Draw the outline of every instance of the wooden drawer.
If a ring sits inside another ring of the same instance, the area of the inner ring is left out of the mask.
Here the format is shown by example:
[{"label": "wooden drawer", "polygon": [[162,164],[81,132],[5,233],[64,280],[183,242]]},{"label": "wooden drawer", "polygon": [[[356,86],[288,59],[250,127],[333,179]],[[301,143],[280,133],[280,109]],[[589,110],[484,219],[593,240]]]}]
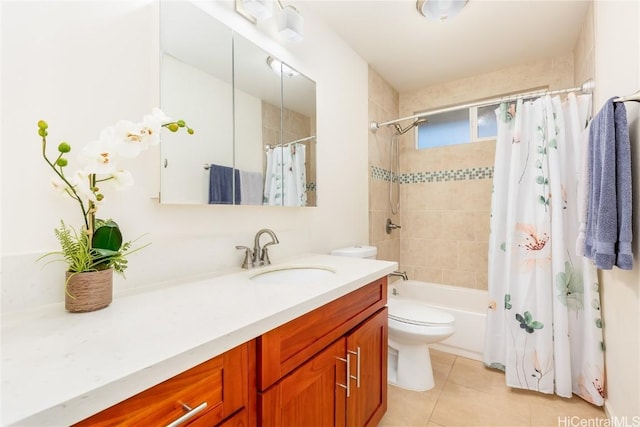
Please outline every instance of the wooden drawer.
[{"label": "wooden drawer", "polygon": [[218,424],[226,418],[248,405],[249,387],[249,369],[254,364],[249,362],[256,345],[252,342],[244,344],[205,362],[80,422],[76,426],[117,426],[144,425],[166,425],[183,416],[187,411],[183,405],[195,408],[206,402],[206,408],[189,420],[190,425],[205,425],[212,426]]},{"label": "wooden drawer", "polygon": [[263,391],[271,386],[286,374],[292,371],[314,355],[363,321],[378,310],[385,306],[387,298],[387,278],[383,277],[365,286],[262,335],[257,340],[258,369],[257,380],[258,391]]}]

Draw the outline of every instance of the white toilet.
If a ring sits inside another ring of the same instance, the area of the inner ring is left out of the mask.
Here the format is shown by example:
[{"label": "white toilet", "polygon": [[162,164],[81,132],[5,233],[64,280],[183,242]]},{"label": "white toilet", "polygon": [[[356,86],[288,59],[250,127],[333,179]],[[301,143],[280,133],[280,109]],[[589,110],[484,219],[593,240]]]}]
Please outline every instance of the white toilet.
[{"label": "white toilet", "polygon": [[[389,322],[388,363],[388,382],[401,388],[417,391],[425,391],[433,388],[434,384],[433,374],[428,345],[445,339],[455,333],[455,319],[453,315],[445,311],[437,309],[419,301],[394,295],[390,292],[388,296]],[[377,248],[370,246],[353,246],[331,251],[332,255],[346,256],[364,258],[376,258]]]},{"label": "white toilet", "polygon": [[455,319],[452,314],[432,307],[422,302],[399,296],[388,295],[389,319],[389,329],[388,382],[402,388],[417,391],[425,391],[434,387],[434,380],[428,345],[445,339],[455,333]]},{"label": "white toilet", "polygon": [[345,256],[350,257],[360,258],[375,259],[377,254],[377,248],[373,246],[358,245],[332,250],[331,255]]}]

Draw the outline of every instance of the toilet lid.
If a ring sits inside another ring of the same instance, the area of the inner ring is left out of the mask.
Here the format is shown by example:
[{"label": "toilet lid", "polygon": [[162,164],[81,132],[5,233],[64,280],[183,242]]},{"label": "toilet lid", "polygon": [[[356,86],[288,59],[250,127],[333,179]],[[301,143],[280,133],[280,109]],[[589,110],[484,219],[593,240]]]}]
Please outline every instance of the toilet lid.
[{"label": "toilet lid", "polygon": [[455,317],[449,313],[427,305],[421,302],[404,298],[393,297],[388,299],[389,317],[402,322],[419,325],[437,325],[439,326],[453,324],[455,321]]}]

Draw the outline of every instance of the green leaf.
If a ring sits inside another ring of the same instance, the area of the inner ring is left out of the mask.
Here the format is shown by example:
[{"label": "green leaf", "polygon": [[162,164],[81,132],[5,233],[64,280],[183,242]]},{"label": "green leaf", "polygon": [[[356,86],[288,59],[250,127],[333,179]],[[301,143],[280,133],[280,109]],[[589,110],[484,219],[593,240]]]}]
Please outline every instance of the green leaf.
[{"label": "green leaf", "polygon": [[556,287],[559,291],[558,298],[562,304],[566,306],[568,309],[576,311],[583,308],[583,296],[584,290],[581,276],[574,270],[572,265],[569,261],[565,261],[565,271],[557,274],[556,279]]},{"label": "green leaf", "polygon": [[557,149],[557,143],[556,139],[553,139],[549,142],[548,147]]},{"label": "green leaf", "polygon": [[537,184],[539,184],[544,185],[546,181],[544,177],[545,176],[538,176],[536,179]]},{"label": "green leaf", "polygon": [[504,301],[504,308],[506,309],[510,309],[512,308],[512,304],[510,304],[511,296],[510,294],[505,294]]},{"label": "green leaf", "polygon": [[98,256],[95,258],[111,257],[115,256],[119,254],[119,251],[115,251],[107,249],[98,248],[94,248],[94,251]]},{"label": "green leaf", "polygon": [[103,249],[118,252],[122,246],[123,238],[118,225],[113,221],[107,221],[93,232],[92,248],[97,249]]},{"label": "green leaf", "polygon": [[542,329],[544,325],[541,322],[537,321],[532,321],[534,322],[528,323],[528,325],[529,327],[535,329]]},{"label": "green leaf", "polygon": [[540,197],[539,195],[539,203],[544,204],[546,204],[546,199],[545,197],[541,195]]},{"label": "green leaf", "polygon": [[530,312],[526,311],[524,314],[524,320],[527,325],[529,325],[533,319],[533,318]]}]

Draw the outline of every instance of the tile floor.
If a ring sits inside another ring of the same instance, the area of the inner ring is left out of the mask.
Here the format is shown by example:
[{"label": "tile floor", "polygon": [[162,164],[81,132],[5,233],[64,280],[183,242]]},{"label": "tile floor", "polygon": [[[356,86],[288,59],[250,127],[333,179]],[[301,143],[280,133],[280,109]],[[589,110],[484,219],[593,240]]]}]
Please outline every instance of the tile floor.
[{"label": "tile floor", "polygon": [[[388,410],[378,427],[432,427],[471,426],[484,427],[493,426],[567,427],[583,425],[604,425],[605,414],[601,408],[592,405],[577,397],[569,399],[528,391],[509,388],[504,381],[504,374],[498,371],[485,368],[482,362],[434,350],[430,350],[434,372],[435,387],[427,392],[411,392],[390,385],[388,393]],[[596,418],[600,419],[600,424],[596,424]]]}]

